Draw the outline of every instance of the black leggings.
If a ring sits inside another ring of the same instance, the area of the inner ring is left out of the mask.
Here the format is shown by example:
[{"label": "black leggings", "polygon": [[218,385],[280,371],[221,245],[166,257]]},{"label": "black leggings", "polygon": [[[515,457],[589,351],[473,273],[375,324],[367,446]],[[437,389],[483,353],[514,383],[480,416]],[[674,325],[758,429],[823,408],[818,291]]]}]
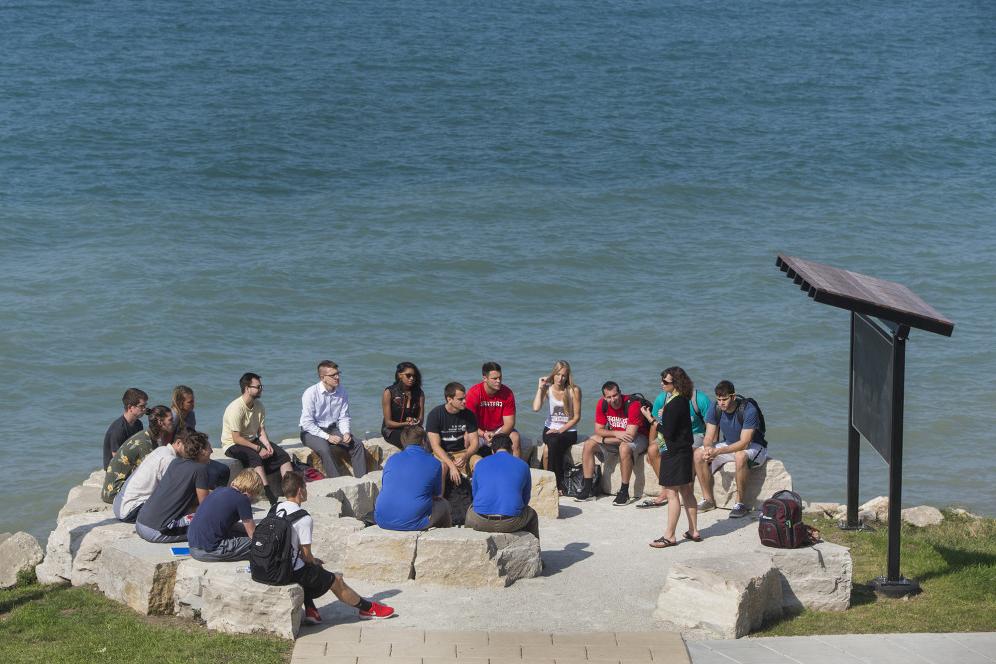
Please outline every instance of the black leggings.
[{"label": "black leggings", "polygon": [[578,438],[576,430],[564,432],[559,434],[550,434],[548,428],[544,427],[542,437],[544,443],[547,447],[547,453],[549,461],[549,469],[554,473],[558,489],[565,490],[564,477],[564,459],[573,444],[577,443]]}]

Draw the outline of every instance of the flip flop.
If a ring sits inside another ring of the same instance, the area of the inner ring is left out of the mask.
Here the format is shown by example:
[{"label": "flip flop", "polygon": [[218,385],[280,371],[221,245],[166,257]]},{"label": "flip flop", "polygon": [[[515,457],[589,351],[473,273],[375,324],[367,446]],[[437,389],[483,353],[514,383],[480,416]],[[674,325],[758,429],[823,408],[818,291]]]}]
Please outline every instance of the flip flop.
[{"label": "flip flop", "polygon": [[692,536],[690,531],[686,531],[683,535],[683,538],[695,542],[702,542],[703,537],[699,536]]},{"label": "flip flop", "polygon": [[667,499],[661,502],[651,498],[648,498],[637,504],[636,507],[641,509],[645,508],[649,508],[660,507],[667,505]]},{"label": "flip flop", "polygon": [[655,548],[666,548],[675,546],[679,543],[675,540],[670,540],[662,536],[662,537],[656,539],[649,544],[650,547]]}]

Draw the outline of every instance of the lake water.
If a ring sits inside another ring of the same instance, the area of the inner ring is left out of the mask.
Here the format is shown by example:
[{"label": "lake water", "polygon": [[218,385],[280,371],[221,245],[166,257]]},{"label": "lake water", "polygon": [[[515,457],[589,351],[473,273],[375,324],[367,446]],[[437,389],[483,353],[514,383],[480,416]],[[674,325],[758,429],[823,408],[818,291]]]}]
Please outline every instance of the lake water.
[{"label": "lake water", "polygon": [[[177,382],[196,390],[198,422],[217,445],[222,412],[247,369],[263,375],[270,433],[295,436],[301,396],[324,357],[340,363],[359,432],[380,428],[379,396],[399,360],[412,360],[422,369],[430,408],[448,381],[476,382],[482,361],[496,359],[520,402],[519,430],[535,435],[543,418],[527,410],[537,378],[559,358],[570,360],[584,392],[588,431],[599,386],[607,378],[653,397],[661,368],[680,363],[706,391],[724,377],[764,406],[773,456],[784,459],[805,499],[843,500],[845,483],[849,314],[809,301],[774,265],[779,251],[902,282],[957,324],[951,339],[914,330],[907,347],[905,503],[956,504],[994,515],[993,409],[996,212],[996,6],[987,2],[626,2],[382,3],[289,1],[271,5],[181,2],[9,2],[0,7],[0,341],[2,445],[0,531],[26,530],[46,537],[68,490],[100,464],[103,431],[119,413],[123,389],[137,385],[163,404]],[[887,468],[870,446],[863,445],[862,500],[886,492]]]}]

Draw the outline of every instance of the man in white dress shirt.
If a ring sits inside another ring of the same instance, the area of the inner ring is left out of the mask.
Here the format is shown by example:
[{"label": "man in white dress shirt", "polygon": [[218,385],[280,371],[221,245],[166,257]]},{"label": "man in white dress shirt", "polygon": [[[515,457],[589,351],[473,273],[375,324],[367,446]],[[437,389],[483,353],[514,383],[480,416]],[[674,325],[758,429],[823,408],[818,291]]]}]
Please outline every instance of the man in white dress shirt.
[{"label": "man in white dress shirt", "polygon": [[326,477],[335,477],[339,475],[331,450],[348,453],[354,476],[361,477],[367,473],[365,449],[361,442],[353,438],[350,429],[350,420],[348,396],[344,387],[340,386],[341,376],[337,364],[325,359],[317,367],[319,382],[305,390],[302,397],[302,411],[300,421],[300,437],[303,443],[321,457]]}]

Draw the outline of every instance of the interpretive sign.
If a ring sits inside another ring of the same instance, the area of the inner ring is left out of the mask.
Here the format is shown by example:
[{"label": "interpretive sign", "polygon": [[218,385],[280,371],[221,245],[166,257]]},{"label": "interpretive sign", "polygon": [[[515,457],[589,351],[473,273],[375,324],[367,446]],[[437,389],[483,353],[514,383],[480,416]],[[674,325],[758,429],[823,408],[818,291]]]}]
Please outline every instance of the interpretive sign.
[{"label": "interpretive sign", "polygon": [[879,453],[887,464],[892,460],[892,420],[890,416],[894,399],[893,388],[894,367],[893,362],[894,346],[890,335],[873,321],[862,315],[854,314],[853,343],[853,354],[851,370],[852,391],[850,404],[852,425]]}]

